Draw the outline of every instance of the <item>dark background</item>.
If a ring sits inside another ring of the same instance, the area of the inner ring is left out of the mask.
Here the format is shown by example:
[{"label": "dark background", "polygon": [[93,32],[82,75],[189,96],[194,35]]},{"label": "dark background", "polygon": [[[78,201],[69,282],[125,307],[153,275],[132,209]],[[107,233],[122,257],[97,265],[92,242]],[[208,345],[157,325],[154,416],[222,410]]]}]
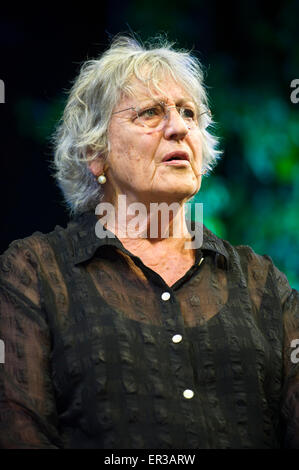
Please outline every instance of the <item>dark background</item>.
[{"label": "dark background", "polygon": [[0,77],[5,83],[5,104],[0,104],[1,168],[1,235],[0,252],[4,251],[12,240],[25,237],[37,230],[44,232],[51,231],[57,224],[65,226],[68,218],[60,192],[51,176],[48,164],[53,157],[49,139],[62,112],[66,93],[84,60],[96,57],[108,46],[110,37],[117,33],[133,31],[142,39],[164,32],[181,47],[194,50],[204,66],[214,116],[224,155],[212,175],[205,179],[196,200],[204,203],[204,223],[219,235],[234,244],[250,244],[258,253],[270,255],[278,267],[286,273],[292,286],[299,289],[299,105],[291,102],[291,81],[299,76],[299,2],[294,0],[273,3],[253,1],[233,2],[200,1],[188,0],[176,2],[170,0],[145,2],[112,0],[99,3],[72,4],[67,12],[62,10],[62,4],[29,8],[28,2],[22,8],[12,5],[11,10],[0,14]]}]

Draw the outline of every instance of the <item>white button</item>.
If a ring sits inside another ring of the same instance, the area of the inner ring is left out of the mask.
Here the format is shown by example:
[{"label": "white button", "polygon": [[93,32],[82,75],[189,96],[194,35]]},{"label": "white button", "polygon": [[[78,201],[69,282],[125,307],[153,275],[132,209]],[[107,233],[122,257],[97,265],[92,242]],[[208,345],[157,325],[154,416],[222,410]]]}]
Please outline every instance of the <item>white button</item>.
[{"label": "white button", "polygon": [[170,299],[170,293],[168,292],[164,292],[161,296],[162,300],[166,301]]},{"label": "white button", "polygon": [[194,394],[195,393],[191,390],[187,389],[183,392],[183,396],[187,399],[189,399],[193,398]]},{"label": "white button", "polygon": [[182,336],[179,334],[174,335],[172,338],[172,340],[174,343],[178,343],[182,341]]}]

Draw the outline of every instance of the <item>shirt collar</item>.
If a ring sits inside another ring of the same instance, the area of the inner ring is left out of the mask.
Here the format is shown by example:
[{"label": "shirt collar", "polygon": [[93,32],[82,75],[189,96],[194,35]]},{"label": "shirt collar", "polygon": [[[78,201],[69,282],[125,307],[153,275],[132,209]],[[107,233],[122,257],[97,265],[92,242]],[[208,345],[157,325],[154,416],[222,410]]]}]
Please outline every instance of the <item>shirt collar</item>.
[{"label": "shirt collar", "polygon": [[[111,232],[107,229],[107,236],[104,238],[97,237],[95,230],[96,223],[100,221],[93,211],[88,211],[73,218],[68,224],[67,229],[73,249],[73,262],[75,265],[88,260],[93,257],[97,250],[102,246],[107,245],[114,246],[123,250],[125,249],[119,239]],[[202,245],[199,249],[205,254],[204,252],[210,252],[215,255],[221,255],[225,260],[227,268],[229,258],[228,253],[224,245],[223,240],[218,237],[203,225],[203,241]],[[192,230],[194,230],[196,222],[192,222],[191,225]]]}]

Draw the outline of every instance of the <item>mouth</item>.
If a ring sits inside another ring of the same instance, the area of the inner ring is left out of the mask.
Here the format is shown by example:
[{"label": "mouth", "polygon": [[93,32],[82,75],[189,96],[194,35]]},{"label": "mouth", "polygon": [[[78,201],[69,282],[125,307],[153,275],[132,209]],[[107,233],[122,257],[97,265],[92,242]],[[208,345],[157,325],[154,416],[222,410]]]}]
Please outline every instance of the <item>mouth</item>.
[{"label": "mouth", "polygon": [[186,166],[190,164],[190,161],[188,153],[183,151],[174,151],[164,156],[163,160],[162,158],[162,163],[174,165]]}]

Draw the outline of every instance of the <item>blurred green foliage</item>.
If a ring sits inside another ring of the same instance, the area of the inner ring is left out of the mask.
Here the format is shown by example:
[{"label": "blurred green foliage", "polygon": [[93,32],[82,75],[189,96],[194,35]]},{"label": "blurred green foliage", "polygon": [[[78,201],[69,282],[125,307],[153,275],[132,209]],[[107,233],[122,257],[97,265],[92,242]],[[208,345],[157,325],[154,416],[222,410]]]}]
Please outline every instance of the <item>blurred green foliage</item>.
[{"label": "blurred green foliage", "polygon": [[247,244],[260,254],[269,254],[278,268],[285,272],[292,286],[299,289],[299,124],[299,109],[288,106],[283,99],[265,93],[261,95],[260,91],[246,90],[231,91],[228,99],[220,90],[216,91],[214,101],[219,124],[218,134],[222,136],[223,159],[231,161],[226,166],[226,175],[218,175],[217,167],[211,175],[203,181],[201,190],[193,200],[204,203],[204,223],[218,235],[234,244]]}]

